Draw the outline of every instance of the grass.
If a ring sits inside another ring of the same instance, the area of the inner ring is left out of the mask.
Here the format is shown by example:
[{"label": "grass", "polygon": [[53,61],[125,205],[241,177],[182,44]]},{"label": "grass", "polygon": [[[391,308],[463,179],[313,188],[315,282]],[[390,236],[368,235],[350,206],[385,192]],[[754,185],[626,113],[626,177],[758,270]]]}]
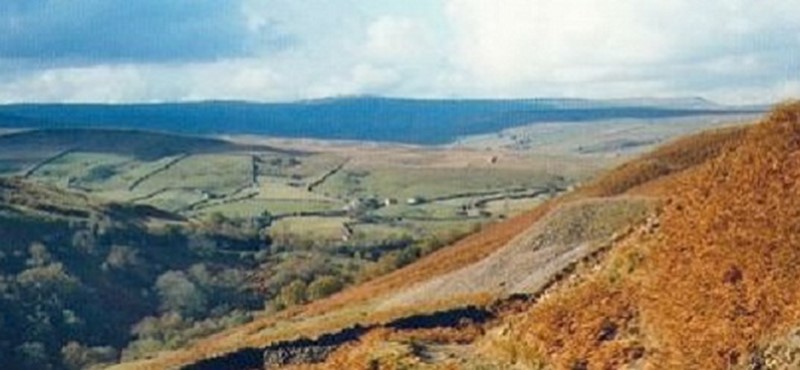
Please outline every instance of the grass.
[{"label": "grass", "polygon": [[57,183],[66,178],[74,178],[73,185],[83,189],[87,189],[94,192],[104,192],[112,196],[112,200],[126,200],[132,198],[139,193],[128,193],[128,188],[137,180],[155,171],[176,158],[177,157],[166,157],[152,161],[141,161],[128,156],[97,153],[75,152],[67,155],[42,167],[34,173],[34,178],[46,182]]},{"label": "grass", "polygon": [[411,237],[413,231],[408,228],[400,225],[376,224],[356,224],[352,226],[354,236],[353,237],[353,242],[355,243],[368,244],[380,241],[395,240],[399,240]]},{"label": "grass", "polygon": [[296,177],[306,179],[315,179],[318,177],[343,163],[347,159],[336,155],[322,153],[306,157],[300,159],[300,163],[298,166],[287,168],[284,172],[285,177]]},{"label": "grass", "polygon": [[200,214],[220,213],[227,216],[239,218],[246,218],[257,217],[261,215],[266,211],[273,215],[293,215],[302,212],[318,212],[336,210],[342,208],[342,204],[325,200],[289,200],[261,199],[255,198],[235,202],[207,207],[198,212]]},{"label": "grass", "polygon": [[319,192],[345,198],[360,196],[374,196],[397,199],[403,201],[409,198],[418,197],[432,198],[476,192],[498,192],[508,189],[518,188],[543,187],[555,181],[553,176],[537,171],[526,171],[506,169],[478,168],[393,168],[364,170],[358,169],[346,169],[332,177],[319,188]]},{"label": "grass", "polygon": [[0,145],[0,174],[9,175],[21,174],[26,170],[38,163],[59,153],[59,148],[32,148],[22,145],[15,145],[10,143],[7,145]]},{"label": "grass", "polygon": [[77,183],[84,184],[103,181],[108,177],[100,177],[93,169],[100,167],[111,169],[121,166],[131,160],[126,156],[91,153],[85,153],[77,152],[68,154],[41,167],[33,174],[35,178],[51,183],[57,183],[69,177],[75,178]]},{"label": "grass", "polygon": [[344,224],[349,221],[349,218],[337,217],[297,217],[282,219],[274,223],[270,229],[270,237],[277,243],[281,245],[288,245],[297,246],[305,244],[316,245],[326,245],[340,242],[344,234]]},{"label": "grass", "polygon": [[290,181],[285,178],[275,177],[259,177],[259,192],[258,199],[289,200],[308,200],[312,201],[329,200],[331,199],[316,193],[308,191],[305,186],[295,186],[289,185]]},{"label": "grass", "polygon": [[134,161],[126,162],[124,166],[116,169],[117,174],[102,182],[93,186],[92,188],[107,191],[122,190],[127,191],[135,182],[152,173],[162,168],[167,164],[179,158],[179,156],[168,156],[152,161]]},{"label": "grass", "polygon": [[192,189],[175,189],[161,192],[154,196],[138,202],[138,203],[150,205],[159,208],[174,212],[179,211],[183,211],[189,205],[202,201],[204,198],[201,192]]},{"label": "grass", "polygon": [[514,216],[536,207],[546,200],[541,197],[535,197],[537,198],[516,199],[500,200],[488,202],[486,205],[485,210],[493,215]]},{"label": "grass", "polygon": [[272,153],[258,155],[259,160],[258,164],[260,176],[311,180],[332,169],[343,163],[346,159],[336,155],[324,153],[316,153],[300,156]]},{"label": "grass", "polygon": [[428,220],[432,221],[443,220],[463,219],[467,217],[458,213],[461,208],[462,201],[457,202],[448,202],[449,204],[442,202],[431,203],[419,205],[410,205],[400,204],[386,207],[374,212],[375,215],[387,218],[400,219]]},{"label": "grass", "polygon": [[153,191],[177,186],[196,189],[217,194],[228,194],[240,188],[251,184],[252,176],[251,160],[249,156],[239,155],[220,155],[203,154],[191,156],[179,162],[165,171],[158,173],[141,183],[140,187],[143,192]]}]

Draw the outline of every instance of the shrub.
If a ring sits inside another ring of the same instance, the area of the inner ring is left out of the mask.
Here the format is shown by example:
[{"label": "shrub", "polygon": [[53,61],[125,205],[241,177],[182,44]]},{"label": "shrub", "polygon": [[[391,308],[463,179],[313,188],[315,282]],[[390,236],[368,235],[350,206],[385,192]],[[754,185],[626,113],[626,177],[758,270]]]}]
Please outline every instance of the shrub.
[{"label": "shrub", "polygon": [[305,282],[301,280],[295,280],[290,283],[282,287],[276,299],[278,305],[285,308],[294,306],[305,303],[307,299],[307,286]]},{"label": "shrub", "polygon": [[188,317],[193,317],[205,311],[207,301],[205,296],[201,290],[197,288],[195,284],[187,278],[186,274],[180,271],[168,271],[160,276],[157,280],[155,286],[161,301],[161,311],[174,311]]},{"label": "shrub", "polygon": [[116,362],[118,355],[117,351],[111,347],[88,347],[73,341],[61,348],[62,362],[68,369],[75,370],[87,369],[100,364],[107,364]]},{"label": "shrub", "polygon": [[315,300],[326,297],[337,292],[343,288],[344,284],[339,278],[332,276],[323,276],[318,278],[307,286],[307,295],[309,300]]},{"label": "shrub", "polygon": [[124,269],[127,267],[131,267],[135,266],[139,263],[138,252],[137,250],[130,247],[113,245],[105,261],[104,266],[117,269]]}]

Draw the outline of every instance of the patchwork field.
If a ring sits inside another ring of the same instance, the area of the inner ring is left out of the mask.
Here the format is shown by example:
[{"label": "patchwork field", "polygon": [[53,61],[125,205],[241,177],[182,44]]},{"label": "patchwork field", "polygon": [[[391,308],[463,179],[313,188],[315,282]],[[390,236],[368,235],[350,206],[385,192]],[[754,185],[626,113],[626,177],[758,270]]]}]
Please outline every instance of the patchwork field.
[{"label": "patchwork field", "polygon": [[447,235],[514,214],[590,176],[607,163],[602,160],[587,162],[560,155],[532,155],[505,150],[492,151],[389,144],[266,139],[255,137],[239,137],[226,139],[196,138],[145,132],[101,130],[45,130],[12,133],[0,137],[0,175],[21,177],[93,195],[111,201],[149,205],[197,219],[224,218],[234,220],[271,220],[265,233],[282,242],[330,246],[384,244]]},{"label": "patchwork field", "polygon": [[322,239],[313,244],[342,245],[411,236],[415,239],[492,222],[524,211],[588,179],[598,172],[670,138],[708,127],[735,124],[752,118],[746,114],[652,120],[633,119],[616,121],[544,123],[507,129],[498,133],[466,137],[449,146],[425,146],[303,139],[280,139],[251,136],[226,137],[222,139],[180,136],[146,132],[103,130],[53,130],[13,132],[0,136],[0,175],[17,176],[91,194],[112,201],[150,205],[194,218],[222,217],[239,220],[271,219],[287,240]]}]

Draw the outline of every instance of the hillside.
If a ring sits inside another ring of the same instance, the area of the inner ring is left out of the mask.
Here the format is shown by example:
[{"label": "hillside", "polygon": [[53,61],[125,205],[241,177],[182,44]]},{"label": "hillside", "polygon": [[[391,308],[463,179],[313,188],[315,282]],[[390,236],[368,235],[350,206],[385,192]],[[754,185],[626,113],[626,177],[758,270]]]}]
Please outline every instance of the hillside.
[{"label": "hillside", "polygon": [[593,182],[521,216],[490,227],[401,270],[302,308],[264,319],[204,341],[184,351],[167,354],[150,362],[126,364],[119,369],[154,369],[191,364],[186,369],[250,369],[268,364],[304,368],[467,368],[602,369],[628,368],[723,369],[794,368],[797,346],[800,245],[798,239],[800,179],[800,103],[782,105],[758,125],[712,131],[676,141],[612,171]]},{"label": "hillside", "polygon": [[682,117],[720,116],[762,112],[759,108],[748,107],[742,108],[722,106],[700,99],[620,100],[549,99],[493,100],[421,100],[369,97],[330,99],[283,103],[215,102],[116,105],[88,104],[25,104],[0,106],[0,127],[57,128],[73,127],[96,128],[120,128],[146,130],[161,130],[176,133],[203,134],[254,134],[283,137],[308,137],[322,139],[356,140],[424,144],[447,144],[462,136],[491,133],[525,124],[547,122],[572,122],[620,119],[656,119]]},{"label": "hillside", "polygon": [[[602,368],[636,364],[656,365],[671,368],[792,368],[798,365],[791,360],[798,348],[785,337],[799,325],[797,313],[798,245],[797,237],[798,161],[800,150],[800,104],[780,107],[764,122],[746,131],[737,145],[730,146],[715,158],[661,182],[645,191],[664,200],[664,205],[647,233],[636,235],[621,245],[596,273],[590,274],[579,284],[561,290],[523,315],[510,320],[516,328],[510,335],[518,348],[538,361],[549,362],[556,368],[568,368],[582,362],[589,368]],[[602,341],[595,338],[604,324],[620,334]],[[613,266],[635,256],[622,273]],[[600,307],[589,302],[614,302],[612,306]],[[563,331],[572,324],[579,330]]]},{"label": "hillside", "polygon": [[148,206],[108,203],[88,196],[14,178],[0,178],[0,350],[4,368],[19,369],[76,369],[118,362],[120,357],[135,358],[154,349],[183,345],[195,336],[210,334],[223,328],[249,321],[246,311],[262,307],[261,295],[241,288],[247,283],[248,272],[260,264],[254,257],[263,242],[256,236],[248,236],[244,230],[236,234],[220,232],[209,226],[187,221],[183,217]]}]

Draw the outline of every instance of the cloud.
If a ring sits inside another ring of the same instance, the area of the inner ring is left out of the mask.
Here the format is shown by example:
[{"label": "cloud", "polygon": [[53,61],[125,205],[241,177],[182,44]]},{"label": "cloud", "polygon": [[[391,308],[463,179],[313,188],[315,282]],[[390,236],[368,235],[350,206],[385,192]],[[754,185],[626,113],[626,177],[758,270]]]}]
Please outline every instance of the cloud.
[{"label": "cloud", "polygon": [[711,0],[700,2],[684,0],[576,0],[567,2],[556,0],[507,0],[501,4],[483,0],[446,0],[446,15],[454,31],[455,52],[452,61],[459,75],[453,79],[466,81],[462,89],[481,94],[527,95],[545,91],[577,92],[581,96],[616,96],[643,93],[637,86],[660,87],[649,94],[673,94],[687,91],[700,94],[728,86],[775,83],[786,78],[785,71],[798,67],[797,58],[800,42],[796,36],[800,31],[800,25],[791,15],[800,11],[800,3],[793,0]]},{"label": "cloud", "polygon": [[248,26],[240,0],[223,1],[215,0],[76,0],[72,1],[50,0],[4,0],[0,6],[0,57],[7,59],[30,59],[42,61],[93,64],[112,62],[196,61],[251,54],[268,44],[280,46],[280,35],[269,34],[266,23],[256,28]]},{"label": "cloud", "polygon": [[33,102],[46,101],[81,102],[93,101],[108,102],[122,102],[130,100],[139,100],[143,97],[149,95],[147,83],[139,67],[131,66],[103,66],[87,68],[66,68],[32,73],[4,84],[0,92],[0,101],[13,102]]},{"label": "cloud", "polygon": [[800,11],[800,2],[793,0],[569,0],[410,0],[400,3],[357,0],[136,0],[5,0],[0,2],[0,101],[143,101],[216,99],[289,100],[363,94],[421,97],[498,97],[575,96],[596,98],[699,95],[726,102],[767,102],[799,93],[796,75],[800,69],[800,25],[794,18]]},{"label": "cloud", "polygon": [[365,46],[366,57],[380,61],[396,63],[401,62],[411,62],[422,57],[431,50],[433,43],[430,32],[426,30],[425,26],[408,18],[389,16],[384,16],[371,23],[367,30],[367,38]]},{"label": "cloud", "polygon": [[184,101],[214,99],[237,100],[280,100],[286,98],[287,90],[294,82],[277,73],[258,59],[232,59],[202,63],[174,64],[121,64],[59,68],[30,73],[5,84],[0,89],[0,102],[24,101],[29,102],[109,102],[144,101],[151,102],[180,100]]}]

